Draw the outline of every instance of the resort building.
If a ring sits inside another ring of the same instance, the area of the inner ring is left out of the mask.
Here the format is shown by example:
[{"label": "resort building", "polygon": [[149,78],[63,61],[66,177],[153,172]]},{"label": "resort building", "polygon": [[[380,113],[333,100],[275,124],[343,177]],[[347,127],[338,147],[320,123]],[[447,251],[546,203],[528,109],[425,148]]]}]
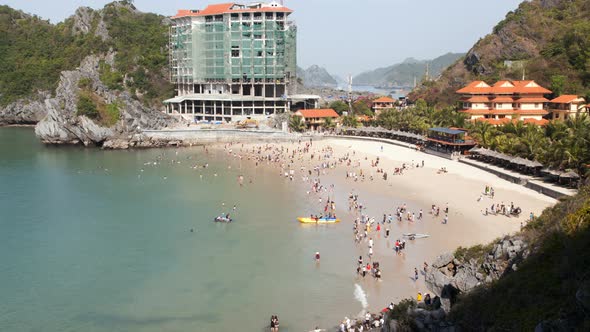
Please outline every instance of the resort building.
[{"label": "resort building", "polygon": [[395,100],[389,97],[381,97],[372,101],[372,108],[375,113],[377,117],[382,111],[390,109],[393,109],[395,105]]},{"label": "resort building", "polygon": [[576,95],[562,95],[550,101],[550,105],[551,119],[558,120],[565,120],[571,117],[575,117],[578,113],[582,114],[583,113],[588,114],[588,111],[585,99]]},{"label": "resort building", "polygon": [[[334,124],[338,124],[338,120],[339,116],[335,110],[331,109],[307,109],[303,110],[299,110],[293,114],[302,117],[308,129],[313,130],[319,130],[324,129],[326,122],[331,120]],[[330,120],[325,120],[329,118]]]},{"label": "resort building", "polygon": [[461,111],[469,116],[470,120],[477,120],[486,121],[496,125],[508,122],[511,120],[522,120],[527,123],[544,124],[548,122],[545,118],[549,113],[546,108],[546,104],[550,101],[543,96],[552,92],[533,81],[500,81],[491,86],[482,81],[475,81],[456,92],[461,95],[462,107]]},{"label": "resort building", "polygon": [[170,50],[170,80],[175,86],[176,97],[164,101],[167,113],[177,115],[192,121],[233,121],[248,118],[261,118],[273,114],[299,108],[318,107],[319,96],[307,95],[294,95],[293,87],[296,80],[296,43],[297,27],[288,17],[293,11],[276,2],[264,3],[258,2],[248,5],[228,3],[210,5],[201,10],[180,10],[171,19],[169,46]]}]

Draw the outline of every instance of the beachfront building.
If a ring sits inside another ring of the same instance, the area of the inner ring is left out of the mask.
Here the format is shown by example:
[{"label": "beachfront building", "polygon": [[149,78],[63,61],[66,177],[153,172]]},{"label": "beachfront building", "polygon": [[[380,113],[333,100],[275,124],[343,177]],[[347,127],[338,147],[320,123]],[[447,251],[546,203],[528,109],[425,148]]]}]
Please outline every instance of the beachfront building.
[{"label": "beachfront building", "polygon": [[556,120],[566,120],[574,117],[578,114],[588,114],[588,111],[585,99],[576,95],[562,95],[550,101],[550,105],[551,119]]},{"label": "beachfront building", "polygon": [[294,108],[318,107],[319,96],[294,95],[293,91],[296,78],[296,43],[297,27],[289,18],[291,10],[277,2],[264,3],[258,2],[247,5],[235,3],[212,4],[201,10],[179,10],[177,14],[171,18],[169,45],[170,53],[170,80],[175,86],[175,97],[164,101],[167,113],[179,116],[192,121],[233,121],[248,118],[262,118],[272,114],[289,111]]},{"label": "beachfront building", "polygon": [[477,143],[470,137],[465,129],[457,128],[435,127],[429,129],[426,138],[426,147],[431,150],[446,154],[455,152],[461,154],[465,153],[465,151],[472,149]]},{"label": "beachfront building", "polygon": [[535,81],[500,81],[491,86],[483,81],[474,81],[456,92],[461,95],[462,108],[461,112],[467,114],[470,120],[475,120],[486,121],[492,124],[497,125],[503,124],[513,120],[522,120],[526,123],[531,123],[542,125],[547,123],[546,117],[549,113],[546,108],[546,104],[550,101],[544,96],[551,93],[551,91],[539,85]]},{"label": "beachfront building", "polygon": [[389,109],[393,109],[395,105],[395,100],[389,97],[381,97],[372,101],[372,108],[376,116],[377,116],[382,112]]},{"label": "beachfront building", "polygon": [[[294,113],[295,116],[300,116],[303,120],[309,130],[316,130],[329,129],[325,127],[326,121],[331,121],[334,125],[338,125],[339,121],[338,122],[339,116],[335,110],[331,109],[308,109],[304,110],[299,110]],[[325,120],[329,118],[331,120]]]}]

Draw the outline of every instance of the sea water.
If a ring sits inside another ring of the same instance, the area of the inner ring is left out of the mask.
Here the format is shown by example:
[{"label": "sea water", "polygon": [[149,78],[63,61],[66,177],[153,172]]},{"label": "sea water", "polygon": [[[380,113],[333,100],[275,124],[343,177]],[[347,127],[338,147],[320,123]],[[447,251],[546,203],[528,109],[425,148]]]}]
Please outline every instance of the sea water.
[{"label": "sea water", "polygon": [[[221,152],[206,151],[202,148],[107,151],[91,148],[42,146],[30,128],[0,128],[0,331],[264,331],[272,314],[279,315],[282,331],[307,331],[317,326],[332,327],[344,317],[367,308],[354,275],[356,251],[352,242],[350,224],[305,227],[296,222],[296,216],[312,214],[299,183],[279,177],[278,172],[230,158]],[[213,223],[213,217],[229,212],[236,222],[229,224]],[[321,251],[322,263],[315,262],[313,254]],[[244,175],[244,187],[240,187],[237,178]]]}]

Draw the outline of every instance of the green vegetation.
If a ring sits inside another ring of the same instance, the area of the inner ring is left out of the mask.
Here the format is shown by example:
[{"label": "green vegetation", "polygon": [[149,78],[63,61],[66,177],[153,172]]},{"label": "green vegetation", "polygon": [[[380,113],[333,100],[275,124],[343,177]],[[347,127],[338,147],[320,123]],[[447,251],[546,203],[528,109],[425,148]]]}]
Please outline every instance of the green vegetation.
[{"label": "green vegetation", "polygon": [[[473,56],[456,63],[443,72],[440,79],[433,83],[422,85],[409,95],[412,100],[423,98],[431,105],[449,106],[454,104],[457,99],[456,90],[473,80],[484,80],[491,84],[503,79],[514,80],[521,80],[524,71],[526,77],[554,91],[554,95],[563,94],[574,94],[590,97],[590,1],[584,0],[552,1],[533,0],[522,2],[518,9],[507,14],[505,19],[498,23],[491,34],[479,40],[473,47]],[[505,61],[521,61],[516,65],[505,65]]]},{"label": "green vegetation", "polygon": [[293,131],[297,132],[301,132],[305,130],[306,129],[306,125],[302,117],[300,116],[291,116],[289,120],[289,128]]},{"label": "green vegetation", "polygon": [[113,70],[111,66],[103,61],[99,62],[99,71],[100,79],[109,89],[114,90],[122,90],[124,86],[122,86],[124,79],[123,75],[117,70]]},{"label": "green vegetation", "polygon": [[332,129],[336,127],[336,124],[332,118],[324,118],[324,121],[323,128],[328,129]]},{"label": "green vegetation", "polygon": [[[451,311],[451,319],[463,330],[507,330],[532,331],[540,321],[549,321],[560,326],[568,326],[564,330],[589,330],[590,320],[585,311],[590,303],[583,297],[576,297],[580,294],[587,294],[590,289],[590,186],[586,185],[580,191],[577,196],[563,200],[555,206],[544,211],[542,215],[526,226],[522,233],[531,245],[532,252],[528,258],[518,264],[518,271],[509,273],[490,285],[480,287],[469,293],[461,295]],[[477,255],[483,252],[476,248],[471,250]]]},{"label": "green vegetation", "polygon": [[565,121],[553,121],[543,127],[530,124],[525,124],[521,121],[508,123],[502,126],[495,127],[485,122],[477,121],[470,125],[470,133],[478,141],[481,146],[511,155],[538,161],[546,165],[561,169],[574,169],[581,175],[588,175],[586,165],[590,164],[590,118],[582,114],[574,118],[570,118]]},{"label": "green vegetation", "polygon": [[120,120],[120,106],[118,102],[108,104],[99,96],[90,90],[86,89],[82,89],[78,95],[78,100],[76,106],[77,108],[76,115],[81,116],[85,116],[93,120],[99,124],[106,127],[112,127]]},{"label": "green vegetation", "polygon": [[359,126],[359,123],[356,117],[352,115],[342,116],[342,122],[343,126],[347,127],[351,127],[355,128]]},{"label": "green vegetation", "polygon": [[419,100],[414,108],[405,109],[400,111],[396,110],[388,110],[380,113],[377,119],[377,124],[387,129],[401,130],[425,134],[429,128],[438,126],[447,127],[457,127],[464,128],[466,125],[466,116],[458,112],[452,108],[446,108],[439,110],[431,107],[427,107],[425,102]]},{"label": "green vegetation", "polygon": [[[106,54],[111,47],[116,53],[114,69],[102,62],[99,69],[101,81],[110,89],[117,90],[129,89],[133,96],[138,91],[139,100],[149,106],[159,105],[162,100],[173,95],[173,87],[167,80],[167,56],[168,28],[161,23],[164,16],[134,11],[130,0],[106,5],[103,12],[109,38],[104,41],[95,34],[99,21],[99,16],[95,13],[90,32],[86,34],[75,34],[73,30],[74,18],[69,18],[55,26],[35,16],[30,16],[6,6],[0,6],[0,73],[0,105],[4,105],[22,98],[28,97],[39,91],[54,91],[58,83],[62,71],[75,69],[85,57],[91,54]],[[127,73],[129,80],[123,81]]]},{"label": "green vegetation", "polygon": [[460,261],[468,262],[472,259],[474,259],[480,263],[481,263],[487,254],[492,250],[494,241],[487,245],[476,245],[472,247],[467,248],[461,247],[457,248],[453,256]]},{"label": "green vegetation", "polygon": [[84,57],[94,52],[100,52],[108,50],[100,39],[92,34],[73,36],[70,21],[54,25],[36,16],[29,16],[6,6],[0,6],[0,60],[0,73],[0,105],[4,105],[17,100],[31,95],[40,90],[53,91],[57,85],[61,71],[76,68]]},{"label": "green vegetation", "polygon": [[96,119],[100,116],[97,105],[94,100],[92,94],[86,91],[81,91],[78,96],[77,111],[76,115],[81,116],[86,116],[92,119]]},{"label": "green vegetation", "polygon": [[360,99],[352,103],[353,113],[355,115],[364,115],[373,116],[374,114],[372,110],[371,109],[371,100],[367,99]]},{"label": "green vegetation", "polygon": [[349,107],[347,103],[343,101],[339,100],[338,100],[329,104],[328,108],[330,108],[334,110],[340,115],[341,115],[345,112],[347,112],[349,111]]}]

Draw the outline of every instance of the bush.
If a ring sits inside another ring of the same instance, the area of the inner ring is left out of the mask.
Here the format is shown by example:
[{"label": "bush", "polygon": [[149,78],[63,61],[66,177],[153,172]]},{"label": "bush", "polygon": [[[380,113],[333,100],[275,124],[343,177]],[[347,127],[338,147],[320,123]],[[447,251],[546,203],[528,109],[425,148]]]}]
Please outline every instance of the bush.
[{"label": "bush", "polygon": [[110,127],[114,125],[119,121],[120,115],[119,105],[116,101],[115,103],[109,104],[106,105],[104,114],[101,114],[101,123],[108,127]]},{"label": "bush", "polygon": [[76,115],[81,116],[86,116],[92,119],[97,119],[100,115],[96,104],[89,94],[86,92],[82,92],[78,95],[77,110]]}]

